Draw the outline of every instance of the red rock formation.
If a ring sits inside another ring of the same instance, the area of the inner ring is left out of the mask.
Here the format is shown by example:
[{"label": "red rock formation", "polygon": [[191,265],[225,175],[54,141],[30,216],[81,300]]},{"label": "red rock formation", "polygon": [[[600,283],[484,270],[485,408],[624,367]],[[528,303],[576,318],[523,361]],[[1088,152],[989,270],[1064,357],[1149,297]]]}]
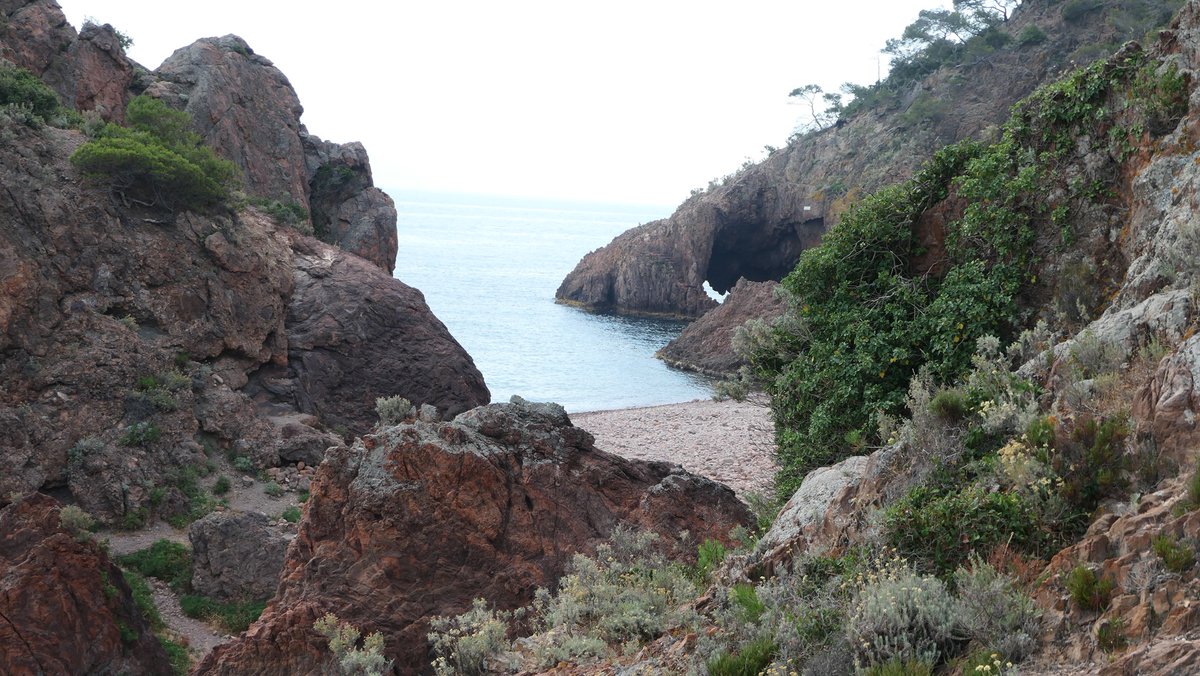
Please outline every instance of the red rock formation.
[{"label": "red rock formation", "polygon": [[658,352],[657,356],[672,366],[720,377],[735,373],[746,361],[733,350],[732,339],[737,329],[753,318],[769,322],[784,313],[785,303],[775,296],[776,282],[751,282],[741,278],[730,291],[724,302],[687,326],[681,334]]},{"label": "red rock formation", "polygon": [[170,674],[168,658],[137,608],[120,571],[94,541],[78,541],[59,526],[59,505],[54,499],[36,493],[0,509],[0,673],[10,676],[45,674]]},{"label": "red rock formation", "polygon": [[314,230],[319,238],[362,257],[390,273],[394,271],[398,245],[397,214],[391,198],[374,186],[369,160],[365,149],[360,143],[334,144],[310,135],[304,139],[309,171],[310,203]]},{"label": "red rock formation", "polygon": [[668,464],[630,461],[594,449],[591,435],[573,426],[561,408],[553,404],[533,405],[520,402],[476,408],[447,423],[406,423],[332,451],[319,469],[298,538],[290,548],[278,592],[261,619],[242,637],[213,651],[198,668],[197,674],[312,673],[330,657],[324,641],[312,628],[314,620],[329,611],[367,632],[380,631],[386,639],[386,652],[403,674],[430,670],[426,637],[429,616],[462,613],[476,596],[503,609],[529,603],[536,587],[552,585],[573,553],[590,550],[620,524],[652,529],[674,543],[685,529],[694,543],[709,537],[725,539],[733,526],[749,523],[750,515],[729,489]]}]

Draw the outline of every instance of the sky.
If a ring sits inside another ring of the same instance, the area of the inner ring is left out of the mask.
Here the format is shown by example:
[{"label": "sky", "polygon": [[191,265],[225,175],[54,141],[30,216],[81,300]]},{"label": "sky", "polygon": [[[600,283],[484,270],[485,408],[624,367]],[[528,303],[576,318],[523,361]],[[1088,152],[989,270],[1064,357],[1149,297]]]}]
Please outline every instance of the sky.
[{"label": "sky", "polygon": [[743,0],[736,2],[649,0],[586,2],[567,0],[427,0],[314,2],[263,0],[168,2],[141,0],[58,0],[77,29],[87,17],[110,24],[134,40],[129,56],[152,70],[175,50],[203,37],[238,34],[288,76],[305,109],[302,121],[313,135],[335,142],[362,141],[370,154],[376,184],[388,190],[422,190],[674,206],[711,180],[736,171],[746,159],[761,159],[766,145],[783,146],[802,117],[802,109],[787,96],[792,89],[813,82],[833,91],[843,82],[871,83],[877,77],[879,49],[925,9],[941,5],[937,0]]}]

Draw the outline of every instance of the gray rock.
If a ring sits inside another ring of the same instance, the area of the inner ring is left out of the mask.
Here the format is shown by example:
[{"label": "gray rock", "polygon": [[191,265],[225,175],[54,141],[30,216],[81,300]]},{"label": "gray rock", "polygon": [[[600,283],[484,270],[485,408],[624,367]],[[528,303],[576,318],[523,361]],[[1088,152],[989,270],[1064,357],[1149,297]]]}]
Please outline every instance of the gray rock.
[{"label": "gray rock", "polygon": [[222,600],[244,599],[265,600],[271,597],[274,593],[283,564],[287,544],[282,535],[269,528],[270,521],[265,515],[243,512],[211,513],[191,525],[188,534],[192,546],[193,568],[192,587],[200,594]]}]

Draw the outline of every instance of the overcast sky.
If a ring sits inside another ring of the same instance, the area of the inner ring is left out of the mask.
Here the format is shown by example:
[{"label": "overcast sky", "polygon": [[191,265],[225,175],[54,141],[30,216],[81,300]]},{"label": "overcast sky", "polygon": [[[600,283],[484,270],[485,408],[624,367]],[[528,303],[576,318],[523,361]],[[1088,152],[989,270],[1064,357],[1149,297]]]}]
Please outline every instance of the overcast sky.
[{"label": "overcast sky", "polygon": [[87,16],[112,25],[135,40],[129,54],[148,68],[156,68],[172,51],[201,37],[238,34],[288,76],[306,110],[302,119],[311,133],[332,141],[362,141],[370,154],[377,184],[386,189],[411,189],[674,205],[710,180],[736,170],[747,157],[761,158],[764,145],[783,145],[803,112],[786,97],[793,88],[813,81],[833,90],[843,81],[872,82],[876,78],[878,50],[915,18],[919,9],[948,4],[933,0],[766,1],[646,0],[592,2],[515,0],[361,2],[236,1],[59,0],[77,29]]}]

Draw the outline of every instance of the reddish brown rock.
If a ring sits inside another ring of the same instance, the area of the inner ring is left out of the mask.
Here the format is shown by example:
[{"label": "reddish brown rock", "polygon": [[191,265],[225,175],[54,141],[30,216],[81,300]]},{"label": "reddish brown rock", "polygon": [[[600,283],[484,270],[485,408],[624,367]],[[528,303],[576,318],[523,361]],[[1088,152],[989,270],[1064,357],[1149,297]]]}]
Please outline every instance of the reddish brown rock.
[{"label": "reddish brown rock", "polygon": [[119,569],[95,542],[77,540],[59,526],[59,504],[50,497],[33,494],[0,509],[0,672],[10,676],[45,674],[138,674],[171,673],[166,654],[139,611]]},{"label": "reddish brown rock", "polygon": [[359,143],[334,144],[310,135],[304,138],[307,161],[313,229],[320,239],[356,254],[375,264],[390,274],[394,271],[398,245],[397,214],[392,199],[374,186],[369,160],[365,148]]},{"label": "reddish brown rock", "polygon": [[723,303],[687,326],[681,334],[658,352],[657,356],[672,366],[720,377],[735,373],[746,361],[733,350],[733,338],[736,331],[748,321],[758,319],[769,322],[780,316],[785,308],[785,303],[776,296],[777,282],[751,282],[741,278],[730,291]]},{"label": "reddish brown rock", "polygon": [[590,550],[620,524],[655,530],[679,548],[678,533],[687,530],[693,543],[709,537],[726,540],[731,527],[749,522],[750,514],[728,488],[663,463],[629,461],[593,448],[591,435],[573,426],[560,406],[517,402],[476,408],[449,422],[405,424],[332,451],[319,469],[298,538],[289,549],[278,592],[261,619],[241,637],[214,650],[196,670],[201,674],[270,673],[312,673],[329,658],[325,642],[312,628],[312,622],[328,611],[368,632],[379,631],[385,637],[387,654],[403,674],[429,670],[427,623],[429,616],[463,613],[477,596],[502,609],[529,603],[536,587],[552,585],[573,553]]},{"label": "reddish brown rock", "polygon": [[256,54],[239,36],[227,35],[220,38],[205,38],[175,52],[153,73],[157,80],[145,92],[191,114],[196,131],[221,155],[237,164],[242,170],[247,192],[264,198],[295,201],[307,208],[307,182],[300,116],[303,109],[288,79],[266,58]]},{"label": "reddish brown rock", "polygon": [[1159,444],[1160,450],[1168,453],[1180,460],[1195,447],[1195,441],[1199,438],[1196,420],[1200,407],[1200,392],[1197,388],[1200,377],[1200,336],[1192,336],[1159,364],[1152,380],[1144,387],[1135,400],[1133,413],[1139,419],[1147,422]]}]

